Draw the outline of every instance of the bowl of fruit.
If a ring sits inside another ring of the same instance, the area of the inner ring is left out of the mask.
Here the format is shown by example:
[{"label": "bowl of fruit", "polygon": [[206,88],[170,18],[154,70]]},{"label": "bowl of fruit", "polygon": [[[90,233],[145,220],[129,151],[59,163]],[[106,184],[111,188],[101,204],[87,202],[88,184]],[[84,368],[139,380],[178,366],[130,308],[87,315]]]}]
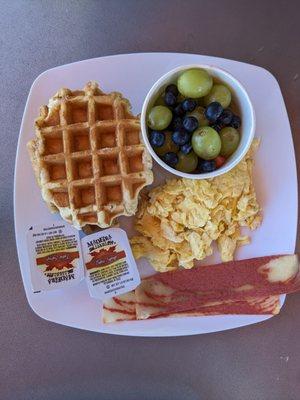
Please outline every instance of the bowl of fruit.
[{"label": "bowl of fruit", "polygon": [[243,85],[229,73],[217,67],[208,65],[189,65],[176,68],[162,76],[152,87],[146,97],[142,108],[141,119],[141,128],[144,141],[150,153],[157,163],[170,172],[181,177],[196,179],[203,179],[215,177],[229,171],[244,157],[252,142],[255,130],[255,115],[252,103]]}]

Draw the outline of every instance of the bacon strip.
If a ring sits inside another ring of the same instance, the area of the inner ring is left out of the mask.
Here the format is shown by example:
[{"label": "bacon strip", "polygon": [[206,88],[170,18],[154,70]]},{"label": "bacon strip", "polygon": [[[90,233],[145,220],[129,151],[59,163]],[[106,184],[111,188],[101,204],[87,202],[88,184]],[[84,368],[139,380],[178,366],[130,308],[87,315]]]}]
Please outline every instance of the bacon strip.
[{"label": "bacon strip", "polygon": [[247,297],[239,300],[233,299],[221,300],[211,299],[206,301],[202,300],[190,305],[190,299],[185,303],[184,293],[181,293],[177,299],[174,295],[170,300],[168,293],[170,289],[166,286],[155,286],[155,295],[148,290],[147,282],[143,282],[135,291],[136,299],[136,311],[137,319],[144,319],[161,317],[166,316],[187,316],[192,315],[196,316],[205,315],[248,314],[257,315],[264,314],[269,314],[274,315],[279,313],[280,309],[279,297],[277,296],[253,297],[255,298]]},{"label": "bacon strip", "polygon": [[[285,293],[290,293],[300,290],[300,277],[298,255],[286,255],[284,256],[272,256],[255,258],[246,260],[229,262],[211,266],[203,266],[188,270],[180,270],[156,274],[142,280],[141,284],[136,288],[135,293],[131,292],[130,319],[142,319],[172,316],[178,316],[230,314],[277,314],[280,310],[278,295]],[[109,322],[126,319],[120,319],[120,313],[113,317],[114,308],[110,307],[111,313]],[[117,311],[128,312],[129,305],[121,302]],[[120,297],[112,299],[116,305],[120,301]],[[104,310],[109,306],[104,303]]]},{"label": "bacon strip", "polygon": [[279,296],[270,296],[265,298],[250,298],[243,301],[238,301],[212,302],[202,306],[196,307],[195,310],[170,313],[163,312],[160,314],[156,309],[156,313],[146,314],[149,310],[151,313],[151,308],[144,307],[140,307],[137,302],[137,319],[142,319],[164,317],[178,317],[199,316],[222,315],[261,315],[267,315],[265,314],[275,315],[279,313],[280,307]]},{"label": "bacon strip", "polygon": [[136,300],[135,291],[130,292],[110,299],[106,299],[103,305],[102,319],[104,323],[110,323],[119,321],[136,320]]},{"label": "bacon strip", "polygon": [[[137,318],[142,319],[167,314],[197,310],[210,302],[245,301],[255,298],[265,298],[295,291],[300,290],[300,279],[298,258],[295,254],[286,256],[276,256],[255,258],[247,260],[229,262],[211,266],[203,266],[189,270],[180,270],[154,275],[143,280],[136,290],[137,304]],[[256,310],[255,314],[260,313],[256,304]],[[145,306],[147,310],[144,316]]]},{"label": "bacon strip", "polygon": [[160,312],[159,306],[153,310],[153,304],[145,302],[141,303],[136,302],[136,292],[130,292],[130,303],[119,298],[125,295],[106,300],[103,307],[103,323],[109,323],[141,319],[164,317],[190,317],[215,315],[238,314],[269,314],[274,315],[279,313],[280,309],[279,296],[271,296],[264,298],[256,298],[243,301],[211,302],[194,310],[175,313],[169,313]]}]

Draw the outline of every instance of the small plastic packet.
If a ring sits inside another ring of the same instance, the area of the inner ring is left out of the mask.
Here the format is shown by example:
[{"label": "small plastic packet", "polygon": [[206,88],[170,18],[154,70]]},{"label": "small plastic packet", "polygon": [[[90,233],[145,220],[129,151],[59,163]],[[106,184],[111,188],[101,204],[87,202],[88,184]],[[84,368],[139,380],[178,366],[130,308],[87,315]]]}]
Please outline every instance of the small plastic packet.
[{"label": "small plastic packet", "polygon": [[34,292],[44,291],[73,286],[79,283],[84,277],[84,269],[82,259],[80,240],[78,231],[67,223],[58,223],[38,225],[31,227],[27,234],[27,241],[30,266],[31,284]]},{"label": "small plastic packet", "polygon": [[81,240],[83,257],[85,265],[87,283],[91,297],[102,299],[108,298],[128,292],[136,288],[140,283],[140,276],[130,246],[127,235],[124,230],[117,228],[111,228],[86,236]]}]

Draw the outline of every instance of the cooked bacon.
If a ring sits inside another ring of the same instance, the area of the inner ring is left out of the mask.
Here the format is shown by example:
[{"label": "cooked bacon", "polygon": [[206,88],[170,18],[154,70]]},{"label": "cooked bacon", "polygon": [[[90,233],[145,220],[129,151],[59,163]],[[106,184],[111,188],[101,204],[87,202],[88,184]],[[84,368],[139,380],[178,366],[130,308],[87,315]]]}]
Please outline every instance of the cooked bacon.
[{"label": "cooked bacon", "polygon": [[[277,314],[280,310],[278,294],[290,293],[300,290],[300,277],[298,255],[285,255],[283,256],[274,256],[262,257],[239,261],[235,261],[209,266],[202,266],[189,270],[181,270],[156,274],[142,280],[140,284],[130,298],[130,319],[142,319],[171,316],[207,315],[226,314]],[[119,308],[115,308],[119,312],[118,317],[124,312],[128,312],[129,304],[122,304],[122,298]],[[120,301],[120,297],[113,299],[115,305]],[[112,305],[108,308],[113,312],[114,307]],[[108,307],[106,302],[103,309]],[[117,321],[116,317],[110,320]]]},{"label": "cooked bacon", "polygon": [[300,290],[300,279],[298,258],[295,254],[288,256],[276,256],[255,258],[247,260],[229,262],[211,266],[203,266],[189,270],[180,270],[154,275],[144,279],[136,291],[138,310],[138,319],[142,314],[143,308],[152,309],[148,316],[177,313],[185,311],[196,310],[210,302],[242,301],[253,298],[264,298]]},{"label": "cooked bacon", "polygon": [[169,292],[169,288],[165,285],[156,282],[154,295],[149,289],[148,282],[144,282],[135,290],[136,298],[136,309],[137,319],[143,319],[167,316],[187,316],[191,314],[199,316],[199,315],[252,314],[278,314],[280,310],[279,297],[277,296],[253,297],[255,298],[247,297],[243,299],[236,299],[218,300],[214,299],[198,301],[193,304],[185,300],[184,293],[181,293],[177,298],[173,295],[170,299]]},{"label": "cooked bacon", "polygon": [[106,299],[103,305],[102,319],[104,323],[110,323],[119,321],[136,320],[136,302],[135,291],[130,292],[110,299]]},{"label": "cooked bacon", "polygon": [[271,296],[264,298],[258,298],[248,299],[241,301],[210,302],[191,311],[176,312],[167,314],[159,308],[159,303],[154,309],[152,302],[147,303],[146,299],[140,303],[136,301],[136,292],[133,291],[128,294],[112,298],[105,301],[103,308],[103,323],[109,323],[132,320],[163,317],[188,317],[216,315],[237,314],[269,314],[274,315],[279,313],[280,309],[279,296]]},{"label": "cooked bacon", "polygon": [[250,298],[243,301],[234,301],[214,302],[208,303],[205,305],[198,307],[191,311],[185,311],[166,314],[164,311],[161,315],[156,309],[156,313],[147,316],[147,307],[140,308],[137,302],[137,319],[142,319],[164,317],[178,317],[199,316],[222,315],[269,315],[275,315],[279,313],[280,307],[279,296],[271,296],[264,298]]}]

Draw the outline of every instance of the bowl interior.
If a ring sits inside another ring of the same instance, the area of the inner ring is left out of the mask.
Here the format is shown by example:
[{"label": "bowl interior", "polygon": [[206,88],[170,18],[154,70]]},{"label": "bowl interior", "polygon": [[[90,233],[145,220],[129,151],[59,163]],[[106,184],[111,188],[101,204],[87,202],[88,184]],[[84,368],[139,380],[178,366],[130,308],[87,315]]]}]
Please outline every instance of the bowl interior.
[{"label": "bowl interior", "polygon": [[[250,146],[254,135],[254,130],[255,120],[253,108],[251,102],[247,93],[239,81],[238,81],[227,72],[221,69],[212,66],[202,65],[194,65],[188,66],[180,67],[166,74],[155,83],[149,92],[144,103],[142,113],[142,130],[145,142],[153,158],[163,167],[174,174],[179,176],[196,179],[200,179],[211,178],[227,172],[239,162],[245,154]],[[228,158],[223,166],[213,172],[204,174],[191,174],[178,171],[170,167],[163,162],[154,151],[148,139],[148,130],[146,122],[146,117],[157,99],[164,91],[167,85],[171,83],[176,83],[179,76],[186,70],[191,68],[201,68],[207,70],[214,80],[214,82],[223,83],[230,89],[232,96],[233,111],[239,115],[242,121],[240,132],[240,142],[236,151]]]}]

